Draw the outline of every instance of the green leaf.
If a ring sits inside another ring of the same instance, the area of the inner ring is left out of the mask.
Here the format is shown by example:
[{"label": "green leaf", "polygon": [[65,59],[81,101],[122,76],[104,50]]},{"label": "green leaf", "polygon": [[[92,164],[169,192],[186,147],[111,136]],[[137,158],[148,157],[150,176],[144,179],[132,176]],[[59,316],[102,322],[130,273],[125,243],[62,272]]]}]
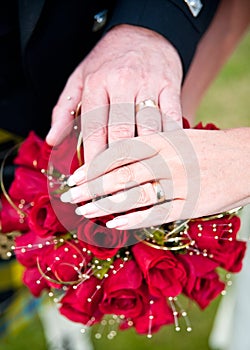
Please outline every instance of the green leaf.
[{"label": "green leaf", "polygon": [[73,239],[73,234],[72,232],[68,232],[64,234],[59,236],[55,237],[56,240],[58,240],[58,243],[54,246],[57,248],[58,248],[65,244],[66,241],[69,241]]},{"label": "green leaf", "polygon": [[101,260],[94,257],[92,260],[92,269],[94,276],[101,280],[103,279],[105,274],[108,273],[109,270],[111,265],[113,264],[114,258],[114,257],[111,258],[107,260]]},{"label": "green leaf", "polygon": [[63,193],[68,191],[70,188],[68,185],[63,185],[61,188],[61,186],[52,192],[54,194],[59,195],[63,194]]},{"label": "green leaf", "polygon": [[163,246],[164,244],[165,235],[165,231],[164,230],[160,228],[156,228],[155,230],[152,230],[153,239],[158,245]]}]

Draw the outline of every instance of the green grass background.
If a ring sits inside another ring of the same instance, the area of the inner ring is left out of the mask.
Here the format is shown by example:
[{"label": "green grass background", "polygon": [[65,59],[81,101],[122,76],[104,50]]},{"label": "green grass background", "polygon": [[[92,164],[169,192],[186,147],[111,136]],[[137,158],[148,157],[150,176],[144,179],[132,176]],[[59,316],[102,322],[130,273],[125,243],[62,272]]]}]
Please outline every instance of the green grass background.
[{"label": "green grass background", "polygon": [[[199,109],[197,121],[209,122],[213,122],[221,128],[225,128],[241,126],[250,126],[250,106],[249,102],[250,96],[249,90],[250,78],[249,60],[250,56],[250,33],[246,36],[207,93]],[[118,350],[174,350],[209,350],[208,340],[219,299],[216,299],[207,310],[201,311],[194,305],[188,307],[189,315],[193,329],[192,333],[187,333],[184,328],[180,333],[176,333],[173,326],[165,327],[151,339],[141,336],[136,335],[133,330],[122,332],[112,341],[106,339],[98,340],[93,339],[95,350],[107,349]],[[11,334],[3,339],[0,339],[0,349],[5,350],[24,350],[29,349],[46,350],[45,340],[43,334],[41,325],[38,316],[35,316],[30,324],[17,334]]]}]

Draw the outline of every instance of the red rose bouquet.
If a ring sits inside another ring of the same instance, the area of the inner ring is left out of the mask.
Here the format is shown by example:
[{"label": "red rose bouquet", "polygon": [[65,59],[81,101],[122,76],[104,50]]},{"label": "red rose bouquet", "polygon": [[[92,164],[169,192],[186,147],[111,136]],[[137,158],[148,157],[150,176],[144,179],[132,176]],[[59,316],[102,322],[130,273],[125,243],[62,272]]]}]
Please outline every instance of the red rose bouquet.
[{"label": "red rose bouquet", "polygon": [[[217,296],[225,290],[225,282],[221,281],[217,270],[220,267],[230,272],[239,272],[246,247],[246,243],[236,240],[241,221],[234,211],[215,216],[166,224],[156,228],[144,229],[139,232],[110,230],[104,225],[111,217],[89,220],[75,214],[76,205],[60,202],[60,195],[67,190],[67,177],[77,169],[82,161],[82,153],[79,149],[77,125],[60,145],[53,149],[32,132],[21,146],[15,161],[17,167],[14,180],[8,192],[3,191],[1,217],[2,232],[20,231],[20,235],[16,239],[9,256],[14,253],[17,259],[25,268],[23,280],[34,296],[39,297],[44,290],[60,305],[59,309],[61,313],[71,320],[89,326],[99,322],[105,323],[105,316],[110,314],[114,323],[118,324],[120,329],[135,328],[138,333],[147,334],[149,338],[163,326],[174,323],[177,331],[179,328],[178,316],[183,316],[186,321],[188,332],[191,328],[186,313],[179,305],[177,298],[181,293],[194,301],[203,309]],[[113,330],[107,335],[111,338],[117,333]]]}]

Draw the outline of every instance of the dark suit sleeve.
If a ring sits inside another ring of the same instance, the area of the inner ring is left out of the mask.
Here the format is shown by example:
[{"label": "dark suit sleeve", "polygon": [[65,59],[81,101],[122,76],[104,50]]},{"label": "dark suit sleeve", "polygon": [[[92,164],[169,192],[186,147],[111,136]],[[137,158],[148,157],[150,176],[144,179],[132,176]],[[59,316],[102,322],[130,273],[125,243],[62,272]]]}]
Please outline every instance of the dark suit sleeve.
[{"label": "dark suit sleeve", "polygon": [[108,25],[108,29],[116,25],[125,24],[140,26],[156,31],[168,39],[177,50],[182,61],[184,77],[187,72],[195,52],[198,43],[204,33],[209,25],[216,11],[219,1],[220,0],[201,0],[203,6],[197,17],[194,17],[188,7],[184,0],[118,0]]}]

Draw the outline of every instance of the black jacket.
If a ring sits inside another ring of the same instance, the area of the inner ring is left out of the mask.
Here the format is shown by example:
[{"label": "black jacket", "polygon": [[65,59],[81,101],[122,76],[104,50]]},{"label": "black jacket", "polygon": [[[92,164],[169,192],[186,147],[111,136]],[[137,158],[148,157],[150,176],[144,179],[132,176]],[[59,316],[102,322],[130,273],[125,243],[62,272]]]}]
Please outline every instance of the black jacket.
[{"label": "black jacket", "polygon": [[[0,60],[0,105],[1,127],[25,137],[30,129],[36,130],[41,136],[45,136],[50,126],[50,118],[52,109],[69,76],[77,65],[87,54],[101,37],[105,31],[118,24],[124,23],[146,27],[164,35],[177,49],[182,60],[184,73],[186,73],[195,51],[196,46],[212,19],[217,7],[219,0],[202,0],[203,7],[197,17],[193,16],[185,0],[70,0],[36,0],[32,1],[24,0],[16,1],[15,8],[13,2],[1,2],[0,7],[0,47],[1,51]],[[107,9],[107,25],[96,31],[93,29],[96,23],[94,16]]]}]

